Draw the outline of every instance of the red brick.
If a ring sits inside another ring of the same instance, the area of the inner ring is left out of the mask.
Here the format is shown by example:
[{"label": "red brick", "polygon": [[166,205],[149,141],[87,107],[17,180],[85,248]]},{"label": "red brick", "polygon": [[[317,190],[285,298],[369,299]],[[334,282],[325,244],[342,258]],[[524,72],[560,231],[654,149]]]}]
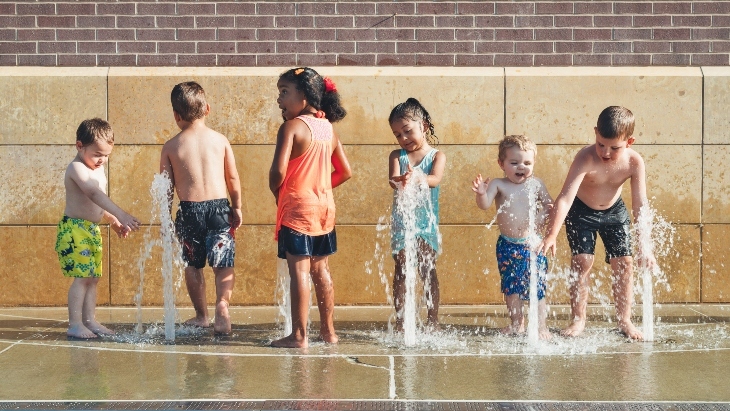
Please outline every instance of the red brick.
[{"label": "red brick", "polygon": [[495,2],[495,14],[525,15],[530,15],[535,13],[535,4],[532,2],[517,3]]},{"label": "red brick", "polygon": [[672,22],[673,26],[678,27],[684,26],[697,27],[707,27],[712,25],[712,16],[694,16],[690,15],[688,16],[672,16]]},{"label": "red brick", "polygon": [[0,42],[0,54],[8,54],[31,53],[36,53],[37,46],[36,42]]},{"label": "red brick", "polygon": [[15,55],[0,55],[0,66],[16,66],[17,64],[17,56]]},{"label": "red brick", "polygon": [[157,16],[164,15],[172,15],[176,14],[176,4],[171,2],[169,3],[137,3],[137,15],[153,15]]},{"label": "red brick", "polygon": [[328,29],[296,29],[296,40],[336,40],[336,30]]},{"label": "red brick", "polygon": [[692,54],[691,59],[691,65],[696,66],[704,65],[711,66],[727,66],[729,63],[730,54]]},{"label": "red brick", "polygon": [[217,66],[234,66],[238,67],[255,66],[256,64],[256,55],[243,55],[239,54],[237,55],[217,55]]},{"label": "red brick", "polygon": [[17,55],[17,64],[20,66],[56,66],[56,54],[47,54],[45,55]]},{"label": "red brick", "polygon": [[186,67],[209,66],[215,66],[217,62],[216,55],[194,54],[196,55],[178,55],[178,60],[177,62],[178,66]]},{"label": "red brick", "polygon": [[231,16],[196,16],[195,19],[196,23],[196,27],[200,28],[207,27],[213,27],[217,28],[224,27],[235,27],[235,17]]},{"label": "red brick", "polygon": [[96,9],[95,4],[91,3],[60,3],[56,5],[56,15],[72,15],[76,16],[81,15],[96,15]]},{"label": "red brick", "polygon": [[420,2],[416,4],[416,14],[422,15],[424,14],[441,15],[445,14],[452,15],[456,13],[456,4],[453,2]]},{"label": "red brick", "polygon": [[256,29],[230,29],[222,28],[218,30],[218,40],[226,41],[229,40],[256,40]]},{"label": "red brick", "polygon": [[577,41],[590,40],[612,40],[612,30],[603,28],[597,29],[590,28],[592,29],[573,29],[573,39]]},{"label": "red brick", "polygon": [[593,27],[593,16],[582,16],[554,16],[554,26],[557,27]]},{"label": "red brick", "polygon": [[140,41],[155,40],[176,40],[176,33],[175,29],[136,29],[136,39]]},{"label": "red brick", "polygon": [[378,54],[376,60],[376,65],[381,66],[416,66],[416,58],[415,54]]},{"label": "red brick", "polygon": [[228,41],[230,42],[217,42],[219,41],[207,42],[203,41],[197,43],[197,53],[202,54],[215,54],[236,53],[236,42]]},{"label": "red brick", "polygon": [[275,23],[276,27],[283,28],[309,28],[314,27],[314,16],[279,16],[275,18]]},{"label": "red brick", "polygon": [[356,49],[356,42],[316,42],[316,53],[355,53]]},{"label": "red brick", "polygon": [[79,67],[88,66],[96,66],[96,55],[77,55],[79,54],[70,55],[62,54],[57,57],[59,67],[60,66],[75,66]]},{"label": "red brick", "polygon": [[336,13],[342,15],[374,15],[376,12],[376,7],[375,3],[336,3]]},{"label": "red brick", "polygon": [[409,2],[398,2],[396,3],[388,2],[386,3],[377,3],[376,8],[376,14],[381,15],[390,15],[394,14],[401,15],[411,15],[416,13],[416,7],[415,3]]},{"label": "red brick", "polygon": [[730,2],[724,1],[712,1],[708,2],[693,2],[693,13],[698,14],[725,14],[730,13]]},{"label": "red brick", "polygon": [[117,16],[117,28],[155,28],[155,17],[151,16]]},{"label": "red brick", "polygon": [[16,29],[0,29],[0,41],[13,41],[17,40],[17,33]]},{"label": "red brick", "polygon": [[76,26],[80,28],[115,28],[115,16],[78,16],[76,19]]},{"label": "red brick", "polygon": [[535,8],[535,13],[538,14],[572,14],[574,10],[574,6],[572,2],[567,1],[563,2],[545,2],[547,3],[540,2],[536,3]]},{"label": "red brick", "polygon": [[116,53],[116,42],[100,42],[78,42],[78,53]]},{"label": "red brick", "polygon": [[705,39],[716,40],[725,40],[730,39],[730,28],[710,28],[706,29],[691,29],[691,38],[694,40],[701,40]]},{"label": "red brick", "polygon": [[641,29],[637,29],[633,28],[629,29],[624,29],[618,28],[613,30],[613,40],[634,40],[638,39],[643,40],[648,40],[652,39],[652,29],[647,28]]},{"label": "red brick", "polygon": [[553,42],[536,42],[515,42],[515,53],[520,54],[526,54],[553,53],[554,49]]},{"label": "red brick", "polygon": [[[122,40],[133,41],[137,39],[135,29],[100,29],[96,31],[96,38],[93,37],[84,39],[77,39],[80,40]],[[174,36],[174,32],[170,33]]]},{"label": "red brick", "polygon": [[476,53],[514,53],[515,45],[514,47],[515,42],[476,42],[475,47]]},{"label": "red brick", "polygon": [[15,15],[16,13],[16,4],[14,3],[0,3],[0,15]]},{"label": "red brick", "polygon": [[332,15],[336,14],[336,3],[323,3],[310,2],[304,3],[299,1],[296,5],[296,15]]},{"label": "red brick", "polygon": [[710,51],[711,43],[708,41],[692,41],[688,42],[676,42],[672,43],[672,48],[671,52],[676,53],[709,53]]},{"label": "red brick", "polygon": [[258,66],[292,66],[296,65],[296,54],[286,54],[282,55],[272,54],[261,54],[257,55],[256,64]]},{"label": "red brick", "polygon": [[495,13],[495,2],[480,1],[475,2],[457,2],[457,14],[472,14],[476,15],[493,14]]},{"label": "red brick", "polygon": [[573,66],[611,66],[611,55],[584,54],[573,54]]},{"label": "red brick", "polygon": [[653,11],[652,2],[614,2],[614,14],[651,14]]},{"label": "red brick", "polygon": [[593,42],[593,52],[597,54],[604,53],[630,53],[632,50],[632,42],[617,42]]},{"label": "red brick", "polygon": [[690,55],[684,54],[652,54],[652,65],[658,65],[681,66],[685,66],[690,64]]},{"label": "red brick", "polygon": [[73,16],[37,16],[37,27],[47,27],[68,28],[72,28],[76,26],[76,18]]},{"label": "red brick", "polygon": [[194,40],[201,41],[211,41],[216,40],[216,30],[211,28],[201,29],[184,29],[180,28],[182,29],[177,29],[177,39],[190,41]]},{"label": "red brick", "polygon": [[[212,15],[216,14],[216,7],[215,3],[192,3],[178,2],[176,7],[176,11],[178,15],[191,15],[195,16],[208,15]],[[215,56],[207,56],[200,61],[209,61],[209,59],[215,60]],[[180,61],[178,58],[178,64]]]},{"label": "red brick", "polygon": [[262,15],[296,15],[296,8],[295,3],[291,2],[285,3],[278,3],[257,3],[257,14]]},{"label": "red brick", "polygon": [[339,41],[372,41],[376,40],[376,31],[367,29],[336,29],[336,39]]},{"label": "red brick", "polygon": [[654,28],[659,27],[671,27],[672,23],[671,16],[666,15],[656,16],[650,16],[642,15],[640,16],[634,16],[633,23],[634,27],[650,27]]},{"label": "red brick", "polygon": [[494,55],[486,54],[470,55],[472,54],[457,54],[456,57],[455,66],[468,67],[486,67],[494,65]]},{"label": "red brick", "polygon": [[191,16],[155,16],[156,26],[160,28],[191,28],[195,27],[195,17]]},{"label": "red brick", "polygon": [[319,28],[354,28],[354,18],[351,16],[315,16],[315,26]]},{"label": "red brick", "polygon": [[296,34],[296,29],[257,29],[257,35],[259,40],[275,40],[279,41],[290,40],[295,40]]},{"label": "red brick", "polygon": [[177,66],[177,56],[174,54],[142,54],[137,56],[137,64],[140,66],[150,66],[154,67],[167,66]]},{"label": "red brick", "polygon": [[56,4],[40,3],[34,3],[30,4],[26,3],[20,3],[16,5],[16,15],[33,15],[37,16],[42,15],[56,15]]},{"label": "red brick", "polygon": [[76,53],[76,42],[38,42],[38,53],[42,54],[61,53]]},{"label": "red brick", "polygon": [[576,2],[574,5],[574,14],[587,14],[591,15],[598,14],[613,14],[613,3],[609,2],[594,1],[590,2]]},{"label": "red brick", "polygon": [[117,42],[118,53],[133,53],[137,54],[142,53],[155,53],[157,50],[157,43],[153,42]]},{"label": "red brick", "polygon": [[517,67],[522,66],[533,66],[533,55],[522,55],[500,54],[496,54],[494,62],[495,66],[503,66],[508,67],[513,66]]},{"label": "red brick", "polygon": [[724,16],[712,16],[712,26],[719,27],[726,27],[730,26],[730,16],[722,15]]},{"label": "red brick", "polygon": [[494,40],[494,29],[483,29],[456,29],[455,33],[456,35],[456,40],[474,40],[479,41],[490,40]]},{"label": "red brick", "polygon": [[532,29],[495,29],[495,40],[507,40],[524,41],[528,41],[533,40],[534,33]]},{"label": "red brick", "polygon": [[653,6],[653,10],[654,14],[688,14],[692,12],[692,2],[685,2],[669,1],[667,2],[655,2]]},{"label": "red brick", "polygon": [[384,40],[400,40],[404,41],[416,39],[415,29],[376,29],[376,36],[379,41]]},{"label": "red brick", "polygon": [[375,62],[376,54],[338,54],[338,65],[343,66],[374,66]]},{"label": "red brick", "polygon": [[337,54],[319,54],[297,54],[297,66],[333,66],[337,65]]},{"label": "red brick", "polygon": [[515,16],[515,27],[554,27],[554,21],[553,16]]},{"label": "red brick", "polygon": [[667,53],[671,52],[671,43],[662,41],[634,41],[633,44],[633,51],[636,53]]},{"label": "red brick", "polygon": [[56,38],[55,29],[17,29],[17,40],[22,41],[55,40]]},{"label": "red brick", "polygon": [[108,55],[104,54],[100,54],[97,56],[98,66],[118,66],[125,67],[136,66],[137,62],[136,55],[132,54],[114,54]]},{"label": "red brick", "polygon": [[395,17],[395,23],[397,27],[412,27],[416,28],[431,27],[435,27],[435,16],[401,16],[399,15]]},{"label": "red brick", "polygon": [[555,42],[555,51],[558,53],[589,53],[593,52],[593,42]]},{"label": "red brick", "polygon": [[195,42],[190,42],[176,41],[174,42],[157,42],[157,52],[161,54],[174,54],[195,53],[196,47]]},{"label": "red brick", "polygon": [[29,28],[36,26],[35,16],[0,16],[0,27],[7,28],[15,27],[22,28]]},{"label": "red brick", "polygon": [[474,27],[474,16],[436,16],[436,27]]},{"label": "red brick", "polygon": [[[293,53],[313,53],[316,51],[315,42],[305,42],[299,41],[295,42],[287,41],[281,42],[276,42],[275,52],[280,54]],[[246,50],[246,52],[255,52],[252,50]]]},{"label": "red brick", "polygon": [[216,4],[216,14],[221,15],[252,15],[256,14],[256,4],[251,2],[239,3],[221,3]]},{"label": "red brick", "polygon": [[594,27],[631,27],[633,24],[632,16],[608,16],[598,15],[593,17]]},{"label": "red brick", "polygon": [[536,54],[534,57],[534,66],[569,66],[573,64],[572,59],[573,56],[570,54]]},{"label": "red brick", "polygon": [[[272,41],[270,42],[248,41],[246,42],[236,42],[236,49],[238,53],[248,53],[252,54],[261,53],[277,53],[277,43]],[[281,44],[286,44],[282,42]]]},{"label": "red brick", "polygon": [[235,21],[235,26],[241,28],[270,28],[275,27],[274,22],[274,17],[270,16],[236,16]]},{"label": "red brick", "polygon": [[455,57],[454,55],[446,54],[417,54],[416,57],[416,66],[454,66]]},{"label": "red brick", "polygon": [[713,41],[711,46],[713,52],[730,52],[730,42],[717,41]]},{"label": "red brick", "polygon": [[573,32],[570,28],[550,28],[546,29],[535,29],[535,40],[572,40]]},{"label": "red brick", "polygon": [[394,16],[355,16],[355,27],[362,28],[384,28],[395,27],[395,20]]},{"label": "red brick", "polygon": [[442,53],[446,54],[453,53],[475,53],[475,42],[460,42],[450,41],[448,42],[436,42],[436,53]]},{"label": "red brick", "polygon": [[416,39],[419,41],[453,41],[455,38],[455,29],[416,29]]},{"label": "red brick", "polygon": [[690,29],[683,28],[679,29],[673,28],[654,28],[654,40],[690,40]]},{"label": "red brick", "polygon": [[475,16],[475,27],[487,28],[500,27],[514,27],[514,16]]},{"label": "red brick", "polygon": [[356,42],[356,53],[396,53],[396,42],[391,42],[377,41],[369,42]]},{"label": "red brick", "polygon": [[101,2],[97,4],[96,15],[132,15],[136,14],[136,9],[134,3],[101,3]]},{"label": "red brick", "polygon": [[651,55],[647,54],[616,54],[612,56],[612,65],[617,66],[649,66],[651,63]]}]

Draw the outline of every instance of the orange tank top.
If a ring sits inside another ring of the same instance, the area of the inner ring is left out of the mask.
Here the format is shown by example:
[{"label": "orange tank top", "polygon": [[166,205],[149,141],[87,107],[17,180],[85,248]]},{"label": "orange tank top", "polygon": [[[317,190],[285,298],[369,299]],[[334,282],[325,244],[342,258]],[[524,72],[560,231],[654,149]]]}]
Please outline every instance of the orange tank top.
[{"label": "orange tank top", "polygon": [[278,234],[282,224],[296,231],[312,236],[324,235],[332,231],[335,224],[335,207],[332,190],[331,175],[331,158],[333,151],[333,130],[332,125],[328,120],[307,116],[296,117],[304,122],[310,130],[312,137],[310,145],[304,153],[298,157],[289,161],[285,178],[279,190],[275,238],[278,239]]}]

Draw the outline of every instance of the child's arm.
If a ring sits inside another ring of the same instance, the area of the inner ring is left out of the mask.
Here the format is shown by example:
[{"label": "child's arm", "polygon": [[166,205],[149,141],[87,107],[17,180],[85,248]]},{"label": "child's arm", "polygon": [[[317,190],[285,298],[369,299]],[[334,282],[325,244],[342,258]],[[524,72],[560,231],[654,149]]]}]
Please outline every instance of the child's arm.
[{"label": "child's arm", "polygon": [[435,155],[431,171],[427,178],[428,184],[430,188],[434,188],[438,186],[442,179],[445,167],[446,161],[446,155],[441,151],[437,151]]},{"label": "child's arm", "polygon": [[103,218],[109,223],[113,231],[117,234],[119,238],[125,238],[129,235],[129,230],[126,230],[121,224],[116,217],[115,217],[110,213],[104,210]]},{"label": "child's arm", "polygon": [[232,209],[230,225],[233,230],[239,228],[242,222],[242,210],[241,187],[234,156],[231,146],[227,139],[225,141],[224,171],[225,175],[227,189],[230,197]]},{"label": "child's arm", "polygon": [[167,175],[170,180],[170,186],[167,191],[168,195],[168,208],[171,209],[174,195],[174,188],[175,186],[174,181],[174,177],[172,165],[166,150],[166,144],[162,149],[161,153],[160,168],[160,173],[167,173]]},{"label": "child's arm", "polygon": [[485,180],[482,179],[482,175],[479,173],[473,182],[472,190],[476,193],[476,203],[479,208],[485,210],[489,208],[496,197],[498,193],[498,185],[496,180],[491,180],[488,178]]},{"label": "child's arm", "polygon": [[351,178],[352,172],[340,140],[336,134],[334,134],[335,144],[331,159],[332,164],[334,169],[331,175],[332,188],[335,188]]},{"label": "child's arm", "polygon": [[402,175],[400,173],[400,161],[399,163],[400,150],[394,150],[389,157],[389,184],[393,189],[397,189],[400,184],[405,185],[410,177],[412,170],[410,163],[406,173]]},{"label": "child's arm", "polygon": [[277,141],[274,156],[269,174],[269,187],[275,198],[278,204],[278,197],[279,189],[285,178],[292,149],[294,142],[294,126],[292,121],[286,121],[280,127],[277,136]]},{"label": "child's arm", "polygon": [[553,207],[553,200],[548,191],[543,181],[538,179],[540,186],[538,194],[538,201],[540,201],[542,208],[539,224],[539,229],[542,234],[545,229],[547,222],[547,218]]},{"label": "child's arm", "polygon": [[[642,213],[642,208],[649,207],[646,191],[646,185],[645,164],[642,157],[637,153],[630,158],[631,169],[633,170],[631,178],[632,212],[635,225],[638,221]],[[652,268],[657,264],[653,254],[645,255],[641,254],[641,247],[637,252],[637,264],[641,267]],[[642,233],[637,233],[640,237]],[[640,225],[636,226],[641,229]]]}]

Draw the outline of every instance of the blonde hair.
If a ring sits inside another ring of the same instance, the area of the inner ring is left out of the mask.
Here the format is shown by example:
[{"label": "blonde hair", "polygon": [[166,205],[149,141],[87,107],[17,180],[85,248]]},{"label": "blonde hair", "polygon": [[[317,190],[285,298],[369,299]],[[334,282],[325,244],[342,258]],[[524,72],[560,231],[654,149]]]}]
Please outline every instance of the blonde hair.
[{"label": "blonde hair", "polygon": [[602,111],[599,116],[597,122],[597,132],[604,138],[609,139],[620,138],[624,141],[628,140],[633,134],[635,121],[633,113],[627,108],[619,106],[609,106]]},{"label": "blonde hair", "polygon": [[517,147],[523,151],[532,151],[537,155],[537,150],[536,146],[533,142],[523,135],[507,135],[500,141],[499,145],[499,149],[498,160],[503,163],[506,157],[506,150],[512,147]]}]

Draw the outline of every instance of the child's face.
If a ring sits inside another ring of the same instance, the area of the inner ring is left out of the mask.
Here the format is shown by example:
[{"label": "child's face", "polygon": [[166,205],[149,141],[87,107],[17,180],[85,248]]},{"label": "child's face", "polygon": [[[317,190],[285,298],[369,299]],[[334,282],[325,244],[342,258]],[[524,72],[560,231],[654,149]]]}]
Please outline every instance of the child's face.
[{"label": "child's face", "polygon": [[418,121],[411,119],[401,118],[394,120],[391,124],[391,128],[400,146],[408,152],[414,152],[420,149],[426,141],[425,136],[425,125],[422,121]]},{"label": "child's face", "polygon": [[632,137],[625,139],[621,136],[611,139],[603,138],[595,127],[596,142],[595,146],[598,157],[605,163],[612,163],[618,160],[624,153],[626,148],[628,148],[634,143],[634,138]]},{"label": "child's face", "polygon": [[532,176],[535,160],[535,152],[531,150],[525,151],[516,146],[506,148],[506,155],[504,161],[500,161],[499,164],[506,176],[512,183],[519,184],[524,183],[528,178]]},{"label": "child's face", "polygon": [[277,81],[277,87],[279,91],[279,95],[277,99],[278,106],[282,111],[282,116],[285,121],[293,119],[300,115],[302,112],[308,105],[307,101],[303,93],[297,89],[294,83],[282,80]]},{"label": "child's face", "polygon": [[81,142],[77,141],[76,145],[78,152],[78,157],[84,164],[87,168],[94,170],[103,166],[108,160],[108,158],[114,146],[106,142],[98,140],[87,146],[82,146]]}]

